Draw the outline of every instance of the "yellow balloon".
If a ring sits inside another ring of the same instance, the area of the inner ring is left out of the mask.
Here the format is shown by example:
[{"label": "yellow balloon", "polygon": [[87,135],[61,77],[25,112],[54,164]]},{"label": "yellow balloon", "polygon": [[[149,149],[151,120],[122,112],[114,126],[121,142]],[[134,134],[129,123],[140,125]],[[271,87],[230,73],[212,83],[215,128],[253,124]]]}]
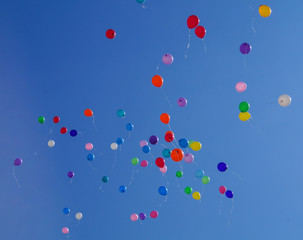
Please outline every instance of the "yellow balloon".
[{"label": "yellow balloon", "polygon": [[269,6],[265,5],[260,5],[259,8],[259,14],[263,17],[269,17],[271,14],[271,8]]},{"label": "yellow balloon", "polygon": [[201,198],[201,196],[199,192],[193,192],[192,197],[196,200],[200,200]]},{"label": "yellow balloon", "polygon": [[251,116],[249,112],[240,112],[239,117],[239,118],[241,121],[245,121],[249,120]]},{"label": "yellow balloon", "polygon": [[191,149],[195,151],[199,151],[202,147],[202,144],[199,142],[196,141],[194,142],[190,145]]}]

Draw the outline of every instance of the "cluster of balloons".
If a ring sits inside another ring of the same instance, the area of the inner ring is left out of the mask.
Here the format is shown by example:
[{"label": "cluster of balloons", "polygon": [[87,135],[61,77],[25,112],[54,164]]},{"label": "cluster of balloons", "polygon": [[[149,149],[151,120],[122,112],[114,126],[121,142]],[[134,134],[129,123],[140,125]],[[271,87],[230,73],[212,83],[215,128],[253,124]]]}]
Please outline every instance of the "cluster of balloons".
[{"label": "cluster of balloons", "polygon": [[[130,218],[133,221],[137,221],[138,219],[142,220],[145,220],[146,218],[146,214],[144,213],[139,213],[139,215],[135,213],[131,215]],[[150,216],[152,218],[157,218],[159,214],[156,210],[152,210],[154,211],[151,211]]]},{"label": "cluster of balloons", "polygon": [[196,36],[202,39],[203,39],[206,33],[206,31],[204,27],[202,26],[198,26],[198,25],[200,21],[200,20],[196,15],[192,15],[188,17],[187,21],[187,25],[189,29],[194,29],[195,27],[195,32]]},{"label": "cluster of balloons", "polygon": [[240,115],[239,113],[239,118],[241,121],[245,121],[249,120],[251,116],[249,112],[248,111],[250,107],[250,104],[244,101],[239,104]]},{"label": "cluster of balloons", "polygon": [[230,190],[226,190],[228,189],[224,186],[220,186],[219,188],[219,192],[222,194],[226,194],[224,195],[228,198],[233,198],[233,192]]},{"label": "cluster of balloons", "polygon": [[[77,220],[81,220],[83,218],[83,214],[81,212],[77,212],[75,215],[75,217]],[[69,232],[69,228],[67,227],[63,227],[62,229],[62,233],[64,234],[68,234]],[[70,211],[70,209],[66,207],[63,209],[63,213],[66,215],[69,215]]]}]

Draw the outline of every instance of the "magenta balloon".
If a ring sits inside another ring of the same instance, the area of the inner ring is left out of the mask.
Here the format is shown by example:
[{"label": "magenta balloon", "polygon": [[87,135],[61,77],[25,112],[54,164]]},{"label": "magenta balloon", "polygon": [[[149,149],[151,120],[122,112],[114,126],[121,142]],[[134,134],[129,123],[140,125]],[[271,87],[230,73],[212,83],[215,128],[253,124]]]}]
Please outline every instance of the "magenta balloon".
[{"label": "magenta balloon", "polygon": [[22,159],[20,158],[16,158],[14,161],[14,166],[20,166],[22,163]]},{"label": "magenta balloon", "polygon": [[164,54],[162,58],[163,63],[167,65],[169,65],[173,63],[173,56],[170,54]]},{"label": "magenta balloon", "polygon": [[177,103],[179,107],[185,107],[187,104],[187,99],[183,97],[182,97],[178,98],[178,99]]},{"label": "magenta balloon", "polygon": [[154,211],[151,212],[150,215],[151,218],[157,218],[158,216],[158,212],[154,210]]},{"label": "magenta balloon", "polygon": [[132,221],[137,221],[138,219],[138,215],[134,213],[135,214],[132,214],[130,218],[131,218]]},{"label": "magenta balloon", "polygon": [[222,194],[224,194],[226,191],[227,190],[225,186],[220,186],[219,188],[219,192]]},{"label": "magenta balloon", "polygon": [[140,165],[142,166],[140,167],[147,167],[148,165],[148,161],[147,160],[143,160]]},{"label": "magenta balloon", "polygon": [[236,90],[239,92],[244,92],[246,90],[247,86],[245,82],[238,82],[236,85]]},{"label": "magenta balloon", "polygon": [[146,140],[141,140],[139,144],[141,147],[141,148],[149,144],[148,143]]},{"label": "magenta balloon", "polygon": [[162,173],[166,173],[167,171],[167,166],[165,164],[163,168],[159,168]]},{"label": "magenta balloon", "polygon": [[190,153],[186,153],[184,156],[184,161],[188,163],[192,163],[194,159],[194,155]]}]

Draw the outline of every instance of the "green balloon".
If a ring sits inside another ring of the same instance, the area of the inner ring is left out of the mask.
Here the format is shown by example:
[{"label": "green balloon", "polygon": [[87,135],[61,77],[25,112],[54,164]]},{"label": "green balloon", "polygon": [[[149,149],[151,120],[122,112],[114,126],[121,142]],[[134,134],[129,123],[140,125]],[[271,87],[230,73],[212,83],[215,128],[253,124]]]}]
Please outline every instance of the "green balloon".
[{"label": "green balloon", "polygon": [[244,101],[245,102],[241,102],[239,105],[239,110],[242,112],[247,112],[249,110],[250,106],[250,104]]},{"label": "green balloon", "polygon": [[42,124],[45,122],[45,118],[43,116],[39,116],[38,118],[38,122]]},{"label": "green balloon", "polygon": [[189,148],[193,142],[196,142],[194,140],[190,140],[188,146]]},{"label": "green balloon", "polygon": [[186,194],[191,194],[192,192],[192,188],[188,186],[187,186],[184,191],[185,191]]},{"label": "green balloon", "polygon": [[134,159],[133,157],[131,161],[134,166],[138,164],[139,163],[139,159],[136,157],[134,157]]},{"label": "green balloon", "polygon": [[177,177],[180,178],[183,176],[183,172],[181,171],[177,171],[176,174]]},{"label": "green balloon", "polygon": [[205,184],[209,183],[210,179],[208,176],[203,176],[202,179],[202,183]]}]

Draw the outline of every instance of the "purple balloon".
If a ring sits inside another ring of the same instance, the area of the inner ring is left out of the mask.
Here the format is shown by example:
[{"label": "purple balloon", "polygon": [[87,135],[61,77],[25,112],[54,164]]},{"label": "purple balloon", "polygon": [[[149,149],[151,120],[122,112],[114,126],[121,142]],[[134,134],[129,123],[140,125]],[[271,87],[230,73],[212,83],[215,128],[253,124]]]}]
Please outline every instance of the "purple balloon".
[{"label": "purple balloon", "polygon": [[14,166],[20,166],[22,163],[22,159],[20,158],[16,158],[14,161]]},{"label": "purple balloon", "polygon": [[68,175],[69,178],[73,178],[75,174],[73,173],[75,172],[69,171],[67,175]]},{"label": "purple balloon", "polygon": [[245,55],[246,54],[248,54],[250,52],[251,48],[251,46],[247,43],[242,43],[240,47],[240,52]]},{"label": "purple balloon", "polygon": [[140,213],[139,215],[139,219],[144,220],[146,218],[146,214],[144,213]]},{"label": "purple balloon", "polygon": [[193,161],[194,159],[194,155],[190,153],[186,153],[184,156],[184,161],[188,163],[194,162]]},{"label": "purple balloon", "polygon": [[159,138],[157,136],[153,135],[149,138],[149,142],[153,145],[157,144],[159,140]]},{"label": "purple balloon", "polygon": [[187,99],[183,97],[180,97],[177,101],[178,106],[181,107],[185,107],[187,104]]},{"label": "purple balloon", "polygon": [[162,58],[162,62],[167,65],[169,65],[173,63],[173,56],[170,54],[164,54]]}]

